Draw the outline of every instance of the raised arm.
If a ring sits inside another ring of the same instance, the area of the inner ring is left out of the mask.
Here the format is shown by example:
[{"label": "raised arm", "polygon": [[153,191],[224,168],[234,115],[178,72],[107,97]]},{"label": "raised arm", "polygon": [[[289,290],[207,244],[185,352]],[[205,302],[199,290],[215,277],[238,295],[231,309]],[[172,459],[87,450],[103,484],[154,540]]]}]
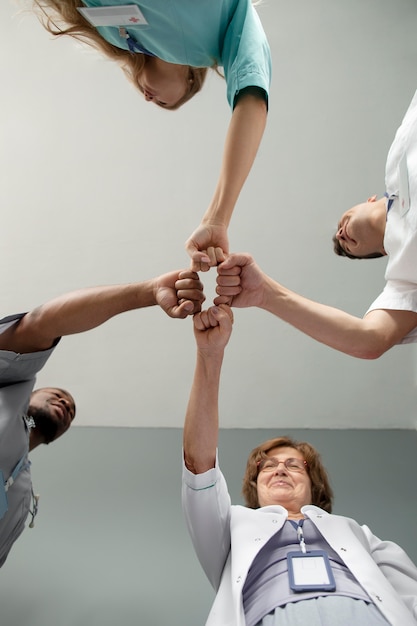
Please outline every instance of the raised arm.
[{"label": "raised arm", "polygon": [[158,304],[170,317],[183,318],[200,311],[204,296],[198,275],[189,270],[168,273],[144,282],[121,285],[87,288],[62,295],[40,306],[28,313],[17,323],[0,335],[0,349],[24,353],[34,352],[50,348],[59,337],[83,332],[95,328],[118,314],[128,311]]},{"label": "raised arm", "polygon": [[247,254],[231,254],[218,268],[217,304],[224,303],[237,307],[256,306],[270,312],[321,343],[352,356],[365,359],[376,359],[406,336],[417,324],[417,313],[403,310],[373,310],[362,319],[335,308],[315,302],[293,292],[278,283],[261,271],[251,256]]},{"label": "raised arm", "polygon": [[218,437],[218,399],[220,375],[224,352],[232,331],[233,316],[230,308],[225,304],[218,307],[213,307],[194,316],[194,331],[197,347],[197,352],[194,378],[186,414],[183,437],[184,458],[187,468],[195,474],[203,473],[215,466],[216,452]]},{"label": "raised arm", "polygon": [[201,223],[186,242],[186,249],[191,258],[191,268],[195,271],[205,271],[221,262],[229,251],[228,235],[227,231],[235,205],[245,181],[252,167],[265,129],[267,116],[267,105],[261,90],[249,89],[243,90],[234,108],[225,143],[220,174],[214,195]]}]

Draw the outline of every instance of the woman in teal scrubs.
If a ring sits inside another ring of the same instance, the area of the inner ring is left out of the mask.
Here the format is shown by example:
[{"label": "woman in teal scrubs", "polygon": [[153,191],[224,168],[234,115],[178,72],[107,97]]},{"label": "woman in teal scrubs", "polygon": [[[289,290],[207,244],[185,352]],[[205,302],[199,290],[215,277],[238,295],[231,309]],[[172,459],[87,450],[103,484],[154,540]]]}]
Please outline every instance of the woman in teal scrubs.
[{"label": "woman in teal scrubs", "polygon": [[225,143],[220,174],[212,200],[199,225],[186,242],[186,248],[191,257],[191,267],[197,271],[205,271],[222,261],[229,250],[227,229],[240,192],[253,164],[266,125],[271,69],[271,60],[269,46],[259,18],[250,0],[131,0],[128,5],[122,0],[33,0],[42,13],[44,25],[55,35],[68,34],[94,46],[111,58],[119,62],[147,100],[163,108],[176,109],[198,92],[202,85],[208,68],[223,68],[232,115]]}]

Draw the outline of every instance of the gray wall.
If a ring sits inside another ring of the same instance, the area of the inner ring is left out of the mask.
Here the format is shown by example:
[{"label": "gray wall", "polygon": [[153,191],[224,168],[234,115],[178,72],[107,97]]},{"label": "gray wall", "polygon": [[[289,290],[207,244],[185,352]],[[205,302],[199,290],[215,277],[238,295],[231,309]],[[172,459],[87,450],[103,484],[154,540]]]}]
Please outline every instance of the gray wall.
[{"label": "gray wall", "polygon": [[[56,295],[84,286],[141,280],[189,264],[183,243],[198,223],[213,194],[225,133],[230,117],[223,80],[213,74],[200,94],[179,111],[169,113],[142,100],[115,65],[69,40],[52,40],[31,13],[17,13],[23,0],[0,1],[0,82],[2,93],[0,124],[0,204],[3,208],[0,232],[0,265],[14,270],[0,273],[0,315],[29,309]],[[330,239],[342,211],[384,189],[385,158],[395,132],[416,88],[417,46],[417,0],[262,0],[258,9],[269,39],[273,58],[273,76],[267,129],[255,164],[241,194],[229,230],[231,250],[250,252],[268,274],[301,294],[361,316],[383,287],[386,260],[352,263],[334,256]],[[275,427],[268,411],[258,411],[259,397],[271,399],[289,426],[297,428],[417,428],[416,347],[401,347],[372,362],[353,359],[322,346],[262,311],[252,310],[235,311],[236,323],[222,378],[226,389],[240,388],[233,396],[233,410],[224,415],[222,425],[231,428]],[[190,320],[176,321],[153,309],[127,314],[84,336],[67,338],[39,376],[38,385],[56,384],[72,390],[78,401],[77,423],[86,426],[182,427],[182,413],[171,408],[181,406],[188,394],[195,352]],[[215,270],[203,276],[208,303],[212,302]],[[123,386],[118,415],[114,412],[113,389]],[[141,411],[136,410],[137,381],[145,381],[141,388]],[[334,414],[335,405],[348,408]],[[161,380],[167,393],[160,394]]]},{"label": "gray wall", "polygon": [[[0,76],[4,94],[0,129],[1,203],[5,208],[0,236],[3,265],[14,270],[1,273],[2,312],[25,310],[54,295],[83,285],[138,280],[188,263],[182,244],[198,221],[213,192],[228,115],[222,82],[213,76],[205,90],[173,118],[141,101],[116,67],[66,41],[52,42],[30,14],[12,18],[19,6],[7,0],[0,3]],[[51,448],[33,452],[34,485],[41,494],[39,517],[33,530],[26,529],[0,573],[0,626],[198,626],[204,623],[213,595],[191,550],[179,505],[182,407],[188,394],[195,350],[189,323],[176,324],[151,310],[125,316],[90,334],[66,340],[40,377],[37,384],[58,384],[73,390],[79,407],[78,423],[102,427],[74,429]],[[249,250],[268,273],[304,294],[361,315],[383,284],[383,261],[356,266],[334,258],[329,241],[340,211],[373,193],[382,192],[385,155],[414,90],[417,53],[415,0],[294,0],[263,0],[260,10],[274,55],[274,76],[267,133],[230,228],[234,250]],[[274,415],[263,408],[271,405],[291,425],[382,427],[400,423],[415,428],[415,350],[400,347],[376,362],[359,362],[328,350],[258,311],[241,311],[221,379],[228,394],[223,426],[274,426]],[[413,431],[355,430],[307,430],[293,433],[312,442],[322,451],[336,490],[336,511],[368,523],[377,535],[399,541],[417,562],[415,485],[417,432]],[[221,462],[237,503],[247,452],[272,431],[226,429],[221,436]],[[175,428],[102,428],[113,423]],[[145,174],[134,190],[126,182],[129,174]],[[68,172],[76,172],[76,185],[69,184]],[[298,249],[310,251],[313,240],[315,253],[306,257]],[[138,380],[145,382],[138,397]],[[167,136],[176,153],[167,149]]]},{"label": "gray wall", "polygon": [[[0,573],[1,626],[166,626],[198,626],[204,624],[213,596],[211,588],[199,568],[184,527],[180,505],[180,465],[181,429],[75,428],[52,446],[35,450],[32,455],[34,489],[41,494],[40,511],[34,529],[26,529]],[[336,493],[335,512],[349,516],[369,525],[378,536],[399,542],[417,563],[415,477],[417,473],[417,433],[412,431],[356,430],[292,430],[277,431],[308,440],[320,450]],[[256,444],[278,433],[270,430],[223,430],[220,437],[220,459],[235,503],[240,502],[240,485],[247,454]]]}]

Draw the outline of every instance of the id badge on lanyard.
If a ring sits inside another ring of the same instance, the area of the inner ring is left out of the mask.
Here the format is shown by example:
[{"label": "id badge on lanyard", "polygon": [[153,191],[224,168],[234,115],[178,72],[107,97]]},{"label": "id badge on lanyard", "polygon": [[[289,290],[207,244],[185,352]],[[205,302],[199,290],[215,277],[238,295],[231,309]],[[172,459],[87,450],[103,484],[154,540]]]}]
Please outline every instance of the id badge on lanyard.
[{"label": "id badge on lanyard", "polygon": [[325,591],[330,592],[335,591],[336,587],[335,580],[331,568],[328,556],[326,552],[322,550],[317,550],[307,551],[306,549],[301,523],[298,527],[297,534],[300,545],[300,551],[292,551],[287,554],[287,560],[290,588],[295,592],[318,591]]},{"label": "id badge on lanyard", "polygon": [[77,9],[94,27],[101,26],[137,26],[148,25],[148,23],[138,6],[134,5],[114,5],[116,6],[92,7],[78,7]]}]

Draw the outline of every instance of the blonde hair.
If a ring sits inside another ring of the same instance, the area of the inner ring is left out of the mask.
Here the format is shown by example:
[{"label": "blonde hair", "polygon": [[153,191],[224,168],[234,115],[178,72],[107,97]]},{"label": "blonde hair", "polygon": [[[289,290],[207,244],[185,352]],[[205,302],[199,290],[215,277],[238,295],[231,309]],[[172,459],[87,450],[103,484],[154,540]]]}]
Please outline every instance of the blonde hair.
[{"label": "blonde hair", "polygon": [[[119,64],[131,82],[143,93],[138,81],[146,64],[145,55],[120,48],[106,41],[99,33],[80,13],[77,9],[85,5],[79,0],[33,0],[35,11],[44,27],[53,35],[59,37],[65,35],[70,36],[97,49],[109,58]],[[200,91],[205,80],[208,68],[200,67],[183,66],[189,70],[185,74],[185,80],[187,87],[186,93],[175,105],[162,107],[171,110],[177,109]]]}]

